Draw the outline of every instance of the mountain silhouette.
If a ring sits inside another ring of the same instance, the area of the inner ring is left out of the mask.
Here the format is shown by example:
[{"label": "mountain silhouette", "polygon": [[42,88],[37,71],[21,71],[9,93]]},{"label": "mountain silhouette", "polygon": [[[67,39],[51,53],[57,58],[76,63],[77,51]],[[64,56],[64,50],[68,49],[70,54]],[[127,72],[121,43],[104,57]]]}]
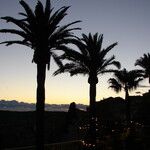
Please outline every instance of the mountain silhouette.
[{"label": "mountain silhouette", "polygon": [[[32,103],[19,102],[16,100],[10,100],[12,101],[4,100],[0,100],[0,110],[16,111],[35,111],[36,107],[36,104]],[[48,111],[60,111],[67,112],[69,108],[69,104],[46,104],[45,106],[45,110]],[[77,104],[77,108],[82,110],[86,110],[86,107],[88,106],[81,104]]]}]

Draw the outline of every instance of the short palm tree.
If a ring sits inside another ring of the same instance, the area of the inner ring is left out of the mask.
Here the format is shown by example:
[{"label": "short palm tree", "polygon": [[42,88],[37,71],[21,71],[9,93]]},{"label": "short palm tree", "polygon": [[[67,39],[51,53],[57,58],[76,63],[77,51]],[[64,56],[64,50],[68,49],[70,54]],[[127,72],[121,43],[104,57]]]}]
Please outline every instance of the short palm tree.
[{"label": "short palm tree", "polygon": [[135,89],[139,86],[139,82],[143,80],[142,75],[142,74],[141,70],[134,70],[128,71],[124,68],[125,69],[119,70],[114,72],[114,78],[110,78],[108,81],[110,85],[109,87],[116,91],[117,93],[123,90],[125,91],[125,95],[126,105],[127,103],[126,108],[126,118],[128,123],[129,123],[131,119],[130,106],[129,91],[131,91]]},{"label": "short palm tree", "polygon": [[135,65],[136,66],[140,66],[142,69],[144,74],[144,78],[148,78],[149,80],[149,85],[150,83],[150,54],[148,53],[146,54],[144,54],[142,58],[141,56],[140,58],[136,60]]},{"label": "short palm tree", "polygon": [[82,34],[82,38],[80,39],[76,39],[72,40],[72,43],[76,45],[78,49],[78,51],[68,46],[62,46],[58,48],[62,49],[65,53],[61,56],[60,55],[60,59],[64,59],[69,61],[70,62],[63,64],[65,65],[60,64],[59,66],[60,68],[53,74],[55,75],[66,72],[69,72],[71,76],[79,74],[88,75],[88,82],[90,85],[90,112],[90,129],[91,129],[90,133],[91,139],[94,139],[91,142],[95,143],[95,133],[96,135],[95,126],[95,112],[96,92],[96,85],[98,82],[98,76],[99,74],[103,74],[108,72],[112,72],[113,70],[108,67],[113,66],[120,68],[120,63],[117,61],[115,61],[115,57],[114,55],[108,58],[106,57],[109,51],[113,49],[117,44],[118,43],[114,43],[104,49],[102,49],[103,38],[103,34],[99,35],[97,33],[93,35],[90,32],[89,35]]},{"label": "short palm tree", "polygon": [[27,46],[33,49],[34,51],[33,62],[37,64],[37,81],[36,114],[36,141],[37,149],[41,150],[44,149],[44,116],[45,94],[45,85],[46,71],[46,67],[47,65],[49,70],[51,55],[56,61],[56,55],[51,51],[57,49],[58,46],[60,46],[65,43],[69,43],[70,39],[74,38],[75,37],[73,33],[70,31],[75,30],[80,28],[70,28],[70,26],[80,21],[76,21],[63,26],[59,24],[67,14],[68,13],[66,13],[69,7],[62,7],[53,13],[53,9],[50,0],[46,0],[46,4],[45,9],[40,1],[37,2],[34,13],[27,3],[23,0],[19,1],[25,12],[18,13],[24,18],[22,19],[18,19],[8,16],[0,18],[14,24],[20,29],[12,28],[14,29],[2,29],[1,28],[0,33],[9,33],[19,35],[22,39],[18,38],[18,40],[13,40],[1,42],[1,44],[5,44],[8,46],[14,44],[19,44]]}]

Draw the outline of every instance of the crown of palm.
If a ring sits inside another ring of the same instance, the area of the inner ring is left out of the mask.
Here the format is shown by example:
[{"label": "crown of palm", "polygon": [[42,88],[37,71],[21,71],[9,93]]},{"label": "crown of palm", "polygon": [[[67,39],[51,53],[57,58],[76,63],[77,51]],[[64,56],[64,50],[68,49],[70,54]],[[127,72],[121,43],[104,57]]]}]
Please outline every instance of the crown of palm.
[{"label": "crown of palm", "polygon": [[55,12],[53,14],[53,8],[51,8],[51,5],[50,0],[47,0],[45,8],[43,6],[41,2],[39,0],[35,8],[35,9],[34,13],[32,10],[25,1],[21,0],[20,3],[23,8],[24,8],[25,12],[23,13],[24,12],[19,13],[20,15],[24,17],[24,19],[16,19],[12,17],[8,16],[1,18],[16,25],[20,28],[20,30],[16,29],[1,29],[0,32],[6,33],[10,33],[20,35],[23,39],[24,40],[20,40],[12,41],[13,40],[3,42],[0,44],[5,44],[8,46],[12,44],[20,44],[28,46],[35,50],[33,60],[35,63],[42,62],[49,64],[50,58],[52,52],[49,50],[57,48],[59,44],[60,45],[64,43],[68,43],[71,38],[75,37],[73,33],[69,31],[80,29],[81,28],[69,28],[69,26],[81,21],[76,21],[69,24],[63,26],[59,26],[59,24],[62,20],[67,14],[66,11],[67,11],[69,7],[62,7]]},{"label": "crown of palm", "polygon": [[142,75],[143,77],[141,70],[134,70],[128,71],[125,69],[121,69],[123,70],[119,70],[114,73],[115,78],[114,76],[114,78],[110,78],[108,81],[110,85],[109,87],[113,89],[117,92],[119,92],[123,89],[127,89],[126,88],[129,90],[132,90],[137,88],[139,86],[139,82],[143,80]]},{"label": "crown of palm", "polygon": [[148,53],[146,54],[144,54],[142,58],[141,56],[140,58],[136,60],[135,64],[137,67],[137,65],[141,67],[143,69],[143,73],[144,72],[146,77],[150,76],[150,54]]},{"label": "crown of palm", "polygon": [[107,53],[114,47],[118,44],[116,43],[114,43],[106,48],[107,49],[102,49],[103,35],[98,35],[98,33],[97,33],[92,36],[92,35],[90,32],[89,35],[82,34],[82,38],[80,39],[76,39],[72,40],[72,43],[76,45],[78,49],[78,51],[75,50],[67,46],[62,45],[64,46],[58,47],[61,49],[65,52],[61,57],[60,55],[60,59],[66,59],[71,62],[64,64],[66,65],[61,65],[59,69],[54,73],[55,75],[61,73],[66,72],[70,72],[71,75],[82,74],[88,74],[91,72],[96,72],[96,74],[104,73],[113,70],[107,69],[108,66],[113,65],[117,67],[118,68],[120,67],[120,63],[117,61],[115,61],[115,56],[111,56],[110,58],[106,58]]}]

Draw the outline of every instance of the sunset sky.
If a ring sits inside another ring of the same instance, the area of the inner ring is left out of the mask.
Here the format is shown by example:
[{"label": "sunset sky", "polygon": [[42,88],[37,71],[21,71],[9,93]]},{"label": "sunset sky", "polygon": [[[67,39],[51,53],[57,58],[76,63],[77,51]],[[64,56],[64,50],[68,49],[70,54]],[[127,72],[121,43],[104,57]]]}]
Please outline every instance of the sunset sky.
[{"label": "sunset sky", "polygon": [[[62,23],[66,24],[70,22],[78,20],[82,20],[83,21],[75,26],[83,29],[80,31],[76,31],[75,34],[80,37],[82,33],[95,33],[104,34],[104,41],[103,48],[115,42],[118,42],[118,46],[113,49],[110,54],[116,56],[116,59],[120,61],[122,65],[122,68],[127,68],[128,70],[136,68],[134,66],[135,60],[142,56],[145,52],[146,53],[150,52],[150,0],[52,0],[52,3],[56,10],[62,6],[71,6],[66,17]],[[25,46],[15,45],[7,47],[4,45],[0,45],[0,99],[11,100],[15,100],[35,103],[36,95],[36,65],[33,63],[31,63],[33,55],[33,50]],[[77,103],[88,104],[89,102],[89,86],[87,82],[87,76],[83,76],[79,75],[74,77],[70,77],[69,74],[62,74],[55,77],[51,75],[57,68],[57,67],[52,60],[50,71],[47,71],[46,88],[46,103],[55,104],[68,104],[73,101]],[[10,16],[17,17],[19,12],[23,10],[19,4],[18,0],[0,0],[0,17],[5,16]],[[119,96],[124,97],[124,91],[117,95],[115,92],[108,88],[108,84],[107,82],[108,78],[112,76],[112,75],[99,76],[99,82],[97,85],[97,101],[112,96]],[[15,27],[1,20],[0,19],[0,28],[8,28]],[[11,38],[12,36],[8,34],[0,34],[0,42]],[[33,9],[37,1],[38,0],[26,0]],[[149,90],[147,88],[140,88],[136,89],[142,93]],[[147,85],[146,79],[142,84]],[[41,0],[44,4],[46,0]],[[130,94],[134,94],[135,92]]]}]

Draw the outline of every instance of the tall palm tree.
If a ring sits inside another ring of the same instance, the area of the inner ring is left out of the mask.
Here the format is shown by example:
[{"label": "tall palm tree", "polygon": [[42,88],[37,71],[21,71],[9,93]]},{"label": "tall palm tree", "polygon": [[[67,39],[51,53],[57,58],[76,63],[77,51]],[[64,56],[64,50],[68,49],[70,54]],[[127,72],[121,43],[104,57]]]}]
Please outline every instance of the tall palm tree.
[{"label": "tall palm tree", "polygon": [[140,66],[142,69],[144,74],[144,78],[148,78],[149,80],[149,85],[150,83],[150,53],[146,53],[148,54],[143,54],[143,57],[140,57],[140,58],[136,60],[135,65],[136,66]]},{"label": "tall palm tree", "polygon": [[124,68],[125,69],[119,70],[114,72],[114,78],[110,78],[108,81],[110,85],[109,87],[116,91],[117,93],[123,90],[125,91],[125,95],[126,105],[127,103],[126,108],[126,115],[127,123],[129,123],[131,119],[130,104],[129,91],[135,90],[139,85],[139,82],[143,80],[142,75],[142,74],[141,70],[134,70],[128,71]]},{"label": "tall palm tree", "polygon": [[19,28],[18,29],[14,28],[10,29],[1,29],[0,32],[3,33],[10,33],[14,35],[19,35],[22,39],[18,38],[18,40],[12,40],[1,42],[1,44],[6,44],[6,46],[8,46],[14,44],[19,44],[27,46],[33,49],[34,50],[33,61],[33,62],[37,64],[37,84],[36,107],[36,144],[37,149],[41,150],[44,149],[44,115],[45,95],[45,86],[46,70],[46,66],[50,67],[50,61],[51,55],[56,60],[56,55],[51,51],[57,49],[58,46],[60,46],[65,43],[69,43],[70,39],[75,38],[74,34],[70,31],[81,29],[79,28],[71,28],[69,27],[81,21],[76,21],[63,26],[59,24],[67,14],[68,13],[66,13],[69,7],[64,6],[54,12],[53,11],[50,0],[46,0],[46,2],[45,9],[43,5],[39,0],[37,3],[34,12],[32,10],[28,4],[23,0],[22,0],[18,2],[21,3],[19,4],[23,7],[24,11],[25,12],[18,13],[24,18],[22,19],[18,19],[8,16],[0,18],[15,25]]},{"label": "tall palm tree", "polygon": [[89,110],[90,114],[90,133],[91,139],[93,139],[92,143],[95,143],[96,138],[95,135],[96,134],[95,127],[95,112],[96,92],[96,85],[98,82],[98,76],[99,74],[103,74],[108,72],[112,72],[113,70],[108,67],[110,66],[114,66],[118,68],[120,68],[120,63],[117,61],[115,61],[115,57],[114,55],[108,58],[106,57],[109,51],[113,49],[117,44],[118,43],[114,43],[104,49],[102,49],[103,38],[103,34],[99,35],[97,33],[93,35],[90,32],[88,35],[82,34],[82,38],[80,39],[73,39],[71,42],[77,46],[78,50],[72,49],[71,46],[60,46],[59,49],[61,49],[65,52],[61,57],[60,55],[60,59],[64,59],[69,61],[70,62],[63,64],[65,65],[59,64],[59,69],[53,74],[55,75],[66,72],[69,72],[71,76],[79,74],[88,75],[88,82],[90,85],[90,95],[89,93],[90,101],[90,106]]}]

